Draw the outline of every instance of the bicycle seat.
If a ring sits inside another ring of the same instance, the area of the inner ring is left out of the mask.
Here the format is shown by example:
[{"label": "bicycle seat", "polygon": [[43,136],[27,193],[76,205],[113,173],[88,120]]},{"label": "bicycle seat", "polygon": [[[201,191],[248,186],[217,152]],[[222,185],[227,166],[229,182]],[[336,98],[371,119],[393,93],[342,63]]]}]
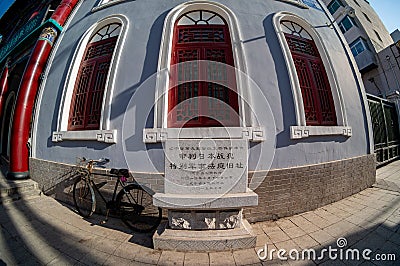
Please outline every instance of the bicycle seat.
[{"label": "bicycle seat", "polygon": [[129,170],[127,169],[118,169],[112,168],[110,171],[111,174],[117,175],[124,176],[128,177],[129,175]]}]

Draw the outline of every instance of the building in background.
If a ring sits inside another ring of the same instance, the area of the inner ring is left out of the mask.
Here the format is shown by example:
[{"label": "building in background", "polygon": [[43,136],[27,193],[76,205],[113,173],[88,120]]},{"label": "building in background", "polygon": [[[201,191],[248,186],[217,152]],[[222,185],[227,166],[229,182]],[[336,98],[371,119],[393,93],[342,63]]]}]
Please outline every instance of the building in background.
[{"label": "building in background", "polygon": [[[323,0],[345,37],[354,56],[363,79],[366,92],[375,95],[385,97],[388,90],[387,82],[385,77],[384,70],[387,61],[378,57],[378,53],[394,43],[392,38],[378,15],[366,0]],[[348,7],[354,8],[354,15],[348,14]]]},{"label": "building in background", "polygon": [[363,80],[364,86],[367,94],[374,134],[374,150],[376,154],[378,166],[384,164],[400,157],[400,138],[399,127],[400,107],[399,103],[400,83],[399,44],[392,42],[398,39],[400,34],[398,30],[394,32],[390,35],[383,23],[377,14],[366,0],[323,0],[349,45],[352,53],[356,61]]},{"label": "building in background", "polygon": [[394,42],[397,43],[399,40],[400,42],[400,33],[399,29],[397,29],[391,33],[391,36]]}]

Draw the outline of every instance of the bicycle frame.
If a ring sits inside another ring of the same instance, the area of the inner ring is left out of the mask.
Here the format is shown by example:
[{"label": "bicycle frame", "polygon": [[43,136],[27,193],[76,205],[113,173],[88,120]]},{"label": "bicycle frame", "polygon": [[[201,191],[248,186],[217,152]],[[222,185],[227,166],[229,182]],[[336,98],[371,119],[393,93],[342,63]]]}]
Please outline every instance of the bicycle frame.
[{"label": "bicycle frame", "polygon": [[[120,179],[120,177],[118,176],[113,175],[109,174],[98,174],[96,175],[104,176],[117,177],[117,180],[115,184],[111,200],[107,200],[100,191],[100,190],[97,186],[92,177],[90,178],[90,182],[92,186],[99,195],[106,205],[108,205],[109,202],[115,202],[116,197],[117,193],[117,190],[120,184],[123,189],[125,186]],[[93,173],[90,174],[93,175]]]},{"label": "bicycle frame", "polygon": [[[120,189],[125,189],[126,185],[121,180],[121,176],[110,174],[93,173],[93,162],[89,162],[87,167],[85,169],[85,174],[87,179],[88,177],[88,181],[92,186],[97,193],[101,198],[106,205],[107,210],[108,209],[116,209],[116,207],[112,204],[115,202],[117,194],[117,190],[119,186],[123,187]],[[107,200],[101,192],[96,183],[94,182],[93,177],[94,175],[105,176],[113,177],[117,178],[113,191],[112,198],[111,200]],[[130,195],[128,198],[131,204],[139,204],[139,203],[134,197]],[[134,182],[130,182],[130,184],[137,184],[137,181],[132,181]]]},{"label": "bicycle frame", "polygon": [[[127,179],[130,175],[128,169],[111,169],[110,173],[93,173],[94,165],[99,165],[110,160],[106,159],[94,160],[86,160],[84,157],[80,162],[80,167],[75,171],[79,174],[80,179],[76,180],[73,187],[73,196],[75,205],[78,211],[82,216],[87,217],[91,216],[96,209],[96,190],[105,204],[106,210],[106,218],[100,223],[105,223],[108,219],[110,211],[119,216],[126,225],[135,231],[146,232],[155,229],[159,224],[162,218],[162,210],[151,205],[152,200],[150,194],[144,190],[142,186],[134,180],[127,182]],[[101,191],[103,186],[101,180],[95,183],[95,176],[103,176],[117,178],[113,190],[111,200],[108,192],[104,195]],[[89,195],[88,200],[85,202],[87,195]],[[82,197],[81,191],[85,191]],[[86,165],[82,166],[84,162]],[[88,203],[90,204],[87,209]]]}]

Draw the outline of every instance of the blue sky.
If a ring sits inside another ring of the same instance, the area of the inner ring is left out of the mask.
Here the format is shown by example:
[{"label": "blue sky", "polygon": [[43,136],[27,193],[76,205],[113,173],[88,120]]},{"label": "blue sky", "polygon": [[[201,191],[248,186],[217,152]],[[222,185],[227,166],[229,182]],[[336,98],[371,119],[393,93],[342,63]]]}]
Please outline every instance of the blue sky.
[{"label": "blue sky", "polygon": [[0,0],[0,19],[2,16],[9,7],[15,0]]},{"label": "blue sky", "polygon": [[399,17],[400,5],[400,1],[398,0],[367,0],[371,3],[370,4],[374,9],[385,25],[390,34],[391,33],[395,30],[400,28],[400,21]]},{"label": "blue sky", "polygon": [[[378,14],[384,23],[386,27],[390,33],[399,28],[400,28],[400,21],[399,17],[400,5],[400,0],[368,0],[372,6]],[[15,0],[0,0],[0,18],[8,8]]]}]

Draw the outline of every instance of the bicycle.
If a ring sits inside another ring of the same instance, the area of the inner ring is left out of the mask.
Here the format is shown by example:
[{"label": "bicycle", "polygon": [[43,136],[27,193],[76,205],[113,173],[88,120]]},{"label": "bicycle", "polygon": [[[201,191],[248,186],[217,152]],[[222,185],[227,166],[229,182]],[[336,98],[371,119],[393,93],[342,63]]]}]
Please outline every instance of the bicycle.
[{"label": "bicycle", "polygon": [[[74,183],[73,188],[73,198],[75,206],[79,214],[86,218],[91,216],[96,211],[96,201],[95,190],[107,206],[106,217],[103,223],[107,222],[110,211],[115,213],[128,227],[137,232],[149,232],[157,228],[161,221],[162,217],[162,209],[155,207],[152,203],[152,196],[139,184],[134,179],[130,183],[128,179],[130,176],[128,169],[111,169],[110,174],[100,173],[96,173],[96,175],[105,176],[116,177],[117,179],[111,200],[107,200],[101,192],[98,186],[94,181],[94,177],[93,169],[95,165],[102,165],[110,161],[107,159],[96,160],[81,158],[77,169],[79,176]],[[122,187],[117,194],[117,190],[120,185]],[[81,166],[84,162],[87,166]]]}]

